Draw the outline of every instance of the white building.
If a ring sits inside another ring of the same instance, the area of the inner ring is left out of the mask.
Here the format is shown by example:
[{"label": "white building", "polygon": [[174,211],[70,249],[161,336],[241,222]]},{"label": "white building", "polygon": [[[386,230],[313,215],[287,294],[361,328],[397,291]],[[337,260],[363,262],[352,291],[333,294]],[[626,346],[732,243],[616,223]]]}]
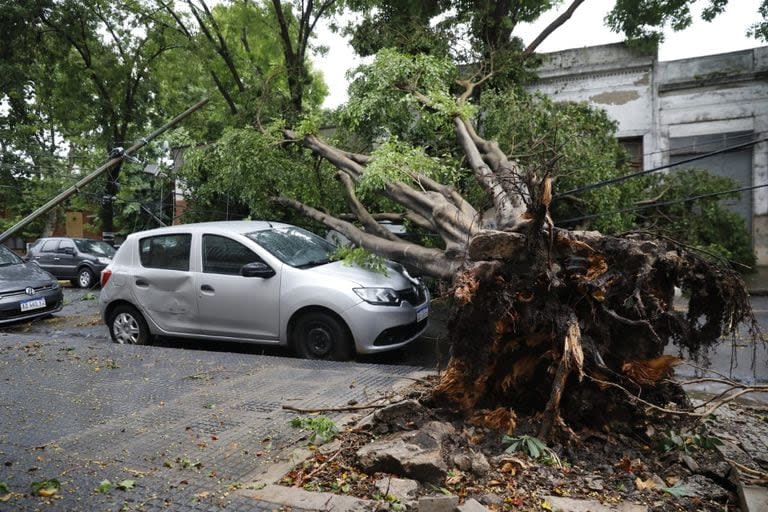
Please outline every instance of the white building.
[{"label": "white building", "polygon": [[[539,72],[540,80],[531,86],[558,101],[584,101],[606,110],[609,116],[618,122],[618,136],[634,156],[639,168],[649,169],[707,153],[768,137],[768,47],[659,63],[655,53],[644,53],[619,43],[608,45],[575,49],[548,54]],[[685,166],[705,168],[717,174],[730,176],[746,187],[768,183],[768,142],[760,142],[693,162]],[[734,207],[747,221],[753,235],[753,241],[759,264],[768,266],[768,187],[742,192],[742,200]]]}]

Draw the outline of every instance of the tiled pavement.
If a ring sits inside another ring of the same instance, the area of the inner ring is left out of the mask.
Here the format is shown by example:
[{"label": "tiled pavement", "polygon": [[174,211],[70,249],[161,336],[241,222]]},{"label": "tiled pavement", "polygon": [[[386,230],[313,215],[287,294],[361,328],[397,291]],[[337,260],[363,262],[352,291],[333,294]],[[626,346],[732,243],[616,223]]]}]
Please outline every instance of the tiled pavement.
[{"label": "tiled pavement", "polygon": [[[0,480],[12,491],[8,501],[0,502],[0,511],[35,510],[98,511],[151,510],[272,510],[269,504],[255,502],[232,491],[251,484],[255,475],[273,463],[278,455],[305,443],[302,432],[288,426],[292,414],[282,409],[282,404],[311,408],[342,406],[353,400],[363,403],[375,398],[417,369],[413,367],[313,361],[260,355],[185,350],[176,348],[113,345],[104,339],[12,333],[0,334]],[[54,478],[60,481],[61,489],[54,500],[31,496],[30,483]],[[100,493],[95,490],[104,479],[114,483],[128,479],[135,481],[135,488]]]}]

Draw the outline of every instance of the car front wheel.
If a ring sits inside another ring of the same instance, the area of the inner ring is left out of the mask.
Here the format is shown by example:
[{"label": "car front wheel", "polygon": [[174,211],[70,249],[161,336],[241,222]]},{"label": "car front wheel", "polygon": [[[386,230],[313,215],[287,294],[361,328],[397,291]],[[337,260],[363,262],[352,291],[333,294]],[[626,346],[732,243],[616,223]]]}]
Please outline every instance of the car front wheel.
[{"label": "car front wheel", "polygon": [[108,325],[113,341],[120,344],[130,344],[143,345],[151,342],[151,334],[145,320],[139,311],[132,306],[124,305],[119,305],[111,313],[108,319]]},{"label": "car front wheel", "polygon": [[310,359],[322,359],[342,361],[350,359],[354,353],[354,346],[350,335],[346,327],[338,320],[332,316],[321,312],[309,312],[301,316],[296,323],[293,332],[293,346],[299,356]]},{"label": "car front wheel", "polygon": [[78,271],[76,283],[80,288],[90,288],[93,286],[95,279],[95,274],[88,268],[83,268]]}]

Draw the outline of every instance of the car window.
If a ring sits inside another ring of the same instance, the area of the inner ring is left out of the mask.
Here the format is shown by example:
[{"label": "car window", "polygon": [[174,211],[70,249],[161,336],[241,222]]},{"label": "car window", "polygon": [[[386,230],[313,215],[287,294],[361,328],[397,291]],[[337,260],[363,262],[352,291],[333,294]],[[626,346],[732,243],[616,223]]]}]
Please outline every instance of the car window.
[{"label": "car window", "polygon": [[141,239],[139,243],[141,264],[145,267],[175,270],[188,271],[190,258],[191,234],[173,234],[149,237]]},{"label": "car window", "polygon": [[258,262],[262,262],[261,258],[242,244],[226,237],[214,235],[203,235],[203,272],[208,273],[239,275],[241,267],[247,263]]},{"label": "car window", "polygon": [[72,241],[70,240],[61,240],[58,249],[59,252],[63,252],[63,249],[68,248],[70,248],[74,250],[74,245]]},{"label": "car window", "polygon": [[294,227],[282,227],[250,233],[246,235],[283,262],[295,267],[305,267],[321,265],[330,262],[330,255],[335,251],[335,246],[327,241],[312,233],[303,229]]},{"label": "car window", "polygon": [[75,244],[80,252],[95,255],[109,257],[113,257],[116,251],[113,247],[104,241],[83,239],[75,240]]},{"label": "car window", "polygon": [[55,252],[58,245],[58,240],[49,240],[45,242],[44,243],[41,249],[41,252]]},{"label": "car window", "polygon": [[4,267],[17,264],[22,263],[22,260],[15,254],[4,246],[0,245],[0,266]]}]

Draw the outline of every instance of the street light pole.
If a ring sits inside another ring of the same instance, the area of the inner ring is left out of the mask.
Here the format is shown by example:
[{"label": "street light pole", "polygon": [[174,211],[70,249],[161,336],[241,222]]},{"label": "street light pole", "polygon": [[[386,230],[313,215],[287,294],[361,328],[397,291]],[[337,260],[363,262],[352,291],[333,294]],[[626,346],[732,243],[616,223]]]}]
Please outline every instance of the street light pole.
[{"label": "street light pole", "polygon": [[119,163],[146,145],[151,141],[169,129],[173,127],[194,112],[198,110],[208,103],[209,99],[205,98],[192,106],[152,133],[118,155],[112,158],[90,174],[86,176],[73,185],[62,192],[27,216],[0,235],[0,244],[12,235],[31,222],[50,210],[69,197],[80,191],[80,189],[89,184],[110,168]]}]

